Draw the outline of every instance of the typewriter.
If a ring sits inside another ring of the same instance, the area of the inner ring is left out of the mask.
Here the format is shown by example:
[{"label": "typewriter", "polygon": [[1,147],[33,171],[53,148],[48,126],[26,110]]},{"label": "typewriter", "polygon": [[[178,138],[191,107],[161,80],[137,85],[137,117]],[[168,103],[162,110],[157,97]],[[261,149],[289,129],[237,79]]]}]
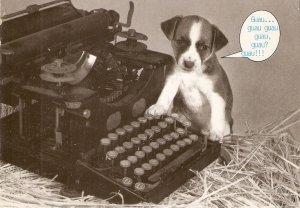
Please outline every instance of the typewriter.
[{"label": "typewriter", "polygon": [[[76,9],[69,0],[56,0],[42,5],[32,5],[21,11],[2,17],[1,34],[1,67],[0,74],[1,96],[1,159],[50,178],[56,176],[57,180],[67,184],[61,193],[71,197],[82,193],[91,194],[105,198],[110,197],[112,192],[120,192],[124,197],[125,203],[136,203],[142,201],[158,203],[194,175],[189,169],[201,170],[217,158],[220,153],[220,144],[208,142],[203,136],[194,134],[189,127],[191,123],[180,121],[176,115],[156,118],[144,115],[145,110],[156,101],[163,86],[166,72],[172,64],[172,56],[149,50],[143,41],[147,41],[147,36],[131,28],[131,20],[135,6],[130,1],[127,23],[119,23],[119,14],[114,10],[98,9],[87,11]],[[120,203],[117,198],[112,198],[113,202]]]}]

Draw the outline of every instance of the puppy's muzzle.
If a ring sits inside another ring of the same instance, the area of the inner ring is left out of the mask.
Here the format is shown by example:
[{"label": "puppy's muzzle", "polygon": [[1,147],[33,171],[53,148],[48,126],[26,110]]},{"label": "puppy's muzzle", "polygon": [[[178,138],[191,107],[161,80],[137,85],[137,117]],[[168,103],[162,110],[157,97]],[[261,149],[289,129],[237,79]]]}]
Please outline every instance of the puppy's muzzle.
[{"label": "puppy's muzzle", "polygon": [[190,69],[194,66],[194,62],[193,61],[189,61],[185,60],[184,63],[183,63],[185,68]]}]

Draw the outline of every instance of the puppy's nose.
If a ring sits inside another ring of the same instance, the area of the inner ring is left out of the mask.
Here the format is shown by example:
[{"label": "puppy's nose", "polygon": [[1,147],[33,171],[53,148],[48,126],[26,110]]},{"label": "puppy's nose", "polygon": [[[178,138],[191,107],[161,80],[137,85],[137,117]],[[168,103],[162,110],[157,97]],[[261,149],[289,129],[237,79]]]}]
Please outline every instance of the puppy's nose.
[{"label": "puppy's nose", "polygon": [[193,61],[189,61],[185,60],[184,62],[184,66],[189,69],[193,67],[194,66],[194,62]]}]

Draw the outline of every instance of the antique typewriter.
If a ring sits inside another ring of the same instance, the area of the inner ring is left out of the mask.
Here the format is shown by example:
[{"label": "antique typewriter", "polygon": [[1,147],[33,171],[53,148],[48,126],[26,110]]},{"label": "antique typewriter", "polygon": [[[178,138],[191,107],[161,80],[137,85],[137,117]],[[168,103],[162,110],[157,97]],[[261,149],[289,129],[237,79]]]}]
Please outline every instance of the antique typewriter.
[{"label": "antique typewriter", "polygon": [[[156,118],[144,114],[145,110],[156,101],[163,85],[166,72],[172,64],[172,56],[149,50],[143,41],[147,40],[147,36],[130,28],[134,7],[131,1],[126,24],[119,22],[119,14],[113,10],[97,9],[90,12],[76,9],[69,0],[57,0],[40,5],[32,5],[21,11],[2,17],[1,34],[1,66],[0,75],[2,114],[8,111],[0,121],[1,145],[1,159],[50,178],[55,177],[66,185],[61,193],[71,197],[81,193],[97,195],[103,198],[110,197],[112,192],[120,192],[124,197],[126,203],[136,203],[142,201],[158,203],[194,175],[189,169],[201,170],[217,158],[220,153],[220,144],[208,142],[202,135],[197,135],[190,131],[190,122],[183,122],[175,115]],[[114,197],[115,202],[120,202]]]}]

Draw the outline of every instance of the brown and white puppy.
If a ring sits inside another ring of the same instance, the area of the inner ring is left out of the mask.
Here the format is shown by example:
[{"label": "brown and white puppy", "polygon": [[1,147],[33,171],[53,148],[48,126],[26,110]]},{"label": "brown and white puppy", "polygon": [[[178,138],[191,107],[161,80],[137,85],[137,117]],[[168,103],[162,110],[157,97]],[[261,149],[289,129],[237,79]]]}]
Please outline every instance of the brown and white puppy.
[{"label": "brown and white puppy", "polygon": [[174,53],[176,63],[167,78],[163,89],[156,103],[147,110],[147,113],[154,115],[160,115],[175,112],[188,119],[192,122],[193,129],[198,131],[209,130],[211,140],[216,141],[222,139],[224,135],[230,134],[232,131],[233,120],[231,116],[232,104],[233,100],[231,88],[226,74],[216,57],[215,52],[224,47],[229,42],[224,34],[215,26],[211,24],[204,18],[197,16],[187,16],[185,17],[177,16],[161,23],[161,27],[164,33],[171,42]]}]

